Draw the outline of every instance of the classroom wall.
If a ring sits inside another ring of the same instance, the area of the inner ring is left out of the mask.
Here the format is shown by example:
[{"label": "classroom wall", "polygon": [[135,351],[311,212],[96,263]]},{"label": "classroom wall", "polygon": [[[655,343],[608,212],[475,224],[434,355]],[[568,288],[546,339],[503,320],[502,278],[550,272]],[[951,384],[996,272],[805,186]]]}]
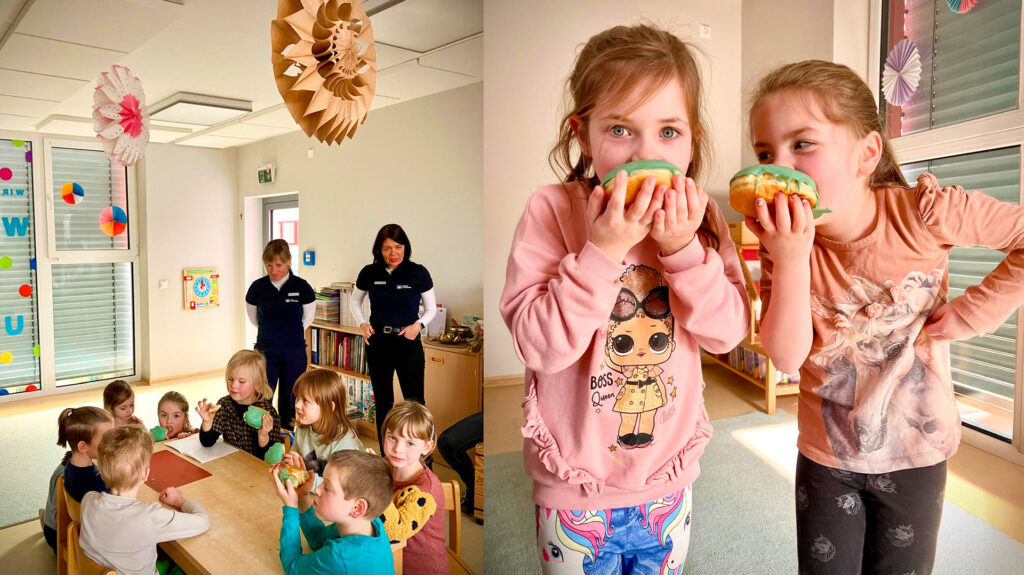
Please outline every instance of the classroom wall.
[{"label": "classroom wall", "polygon": [[[238,173],[240,204],[247,208],[246,221],[259,203],[250,199],[256,196],[298,192],[300,216],[299,251],[316,250],[316,265],[311,267],[293,261],[293,270],[316,289],[335,281],[355,281],[360,268],[372,261],[370,250],[377,231],[386,223],[398,223],[406,230],[413,248],[412,260],[426,266],[432,276],[438,301],[458,317],[465,313],[481,316],[484,308],[482,296],[483,275],[482,168],[483,93],[480,83],[371,111],[367,121],[353,138],[333,147],[321,144],[299,132],[247,145],[239,150]],[[237,288],[241,298],[250,281],[263,274],[258,266],[262,245],[247,245],[239,273],[246,275],[246,282]],[[256,168],[269,162],[278,166],[274,183],[257,184]],[[314,159],[307,159],[307,149],[314,148]]]},{"label": "classroom wall", "polygon": [[[240,220],[237,207],[237,151],[150,143],[139,169],[139,208],[144,219],[140,231],[141,332],[143,352],[142,377],[147,380],[162,379],[223,368],[230,355],[242,347],[241,319],[245,308],[236,296],[240,279],[235,271],[239,255]],[[219,279],[220,307],[200,310],[186,310],[183,305],[182,270],[187,267],[218,267],[222,275]],[[158,288],[160,279],[168,280],[168,288]]]},{"label": "classroom wall", "polygon": [[[490,174],[484,189],[485,264],[484,311],[489,327],[485,341],[485,373],[488,378],[522,373],[523,368],[514,353],[511,338],[498,312],[498,302],[505,278],[505,268],[513,231],[531,192],[556,180],[546,161],[560,115],[562,89],[577,50],[590,36],[614,25],[649,21],[671,30],[684,39],[693,41],[704,53],[707,105],[714,142],[715,165],[703,186],[720,205],[726,203],[728,179],[740,166],[741,48],[742,9],[740,0],[653,0],[639,4],[609,0],[579,0],[552,2],[529,0],[519,2],[486,1],[484,17],[487,36],[484,51],[484,152],[485,173]],[[698,39],[700,23],[711,25],[711,38]],[[522,14],[531,15],[525,25]]]}]

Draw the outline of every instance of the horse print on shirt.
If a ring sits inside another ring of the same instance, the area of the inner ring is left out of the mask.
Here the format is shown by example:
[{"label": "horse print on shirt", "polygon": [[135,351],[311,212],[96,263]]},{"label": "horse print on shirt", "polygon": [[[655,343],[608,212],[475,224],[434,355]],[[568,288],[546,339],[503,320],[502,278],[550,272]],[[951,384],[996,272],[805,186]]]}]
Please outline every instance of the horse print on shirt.
[{"label": "horse print on shirt", "polygon": [[832,324],[836,328],[819,349],[812,350],[810,361],[824,371],[823,384],[817,392],[821,398],[824,423],[838,466],[870,473],[875,469],[915,464],[914,457],[931,458],[937,452],[949,457],[956,448],[956,432],[948,423],[957,421],[948,371],[948,347],[937,343],[921,331],[933,308],[941,304],[938,295],[944,273],[943,269],[935,269],[929,274],[917,271],[907,274],[900,282],[886,281],[880,285],[869,279],[853,276],[853,283],[844,294],[827,299],[812,292],[812,311]]},{"label": "horse print on shirt", "polygon": [[617,435],[617,444],[625,449],[644,448],[653,442],[656,413],[670,400],[661,365],[667,361],[676,347],[673,337],[674,319],[671,313],[668,288],[657,270],[645,265],[630,265],[620,278],[621,288],[610,316],[605,349],[605,366],[622,376],[615,379],[618,390],[613,408],[620,416],[620,424]]}]

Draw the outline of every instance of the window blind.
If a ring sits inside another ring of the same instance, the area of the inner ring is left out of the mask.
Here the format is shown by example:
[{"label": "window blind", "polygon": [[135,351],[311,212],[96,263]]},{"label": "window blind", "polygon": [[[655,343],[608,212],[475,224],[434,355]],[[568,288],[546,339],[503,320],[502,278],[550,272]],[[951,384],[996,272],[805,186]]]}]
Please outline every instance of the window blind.
[{"label": "window blind", "polygon": [[[994,333],[951,344],[951,362],[955,393],[987,403],[998,409],[1009,409],[1011,413],[1015,387],[1015,373],[1017,365],[1016,347],[1018,315],[1015,311]],[[915,182],[918,176],[925,171],[932,172],[943,185],[959,184],[968,190],[978,190],[1007,203],[1020,204],[1020,159],[1021,147],[1017,146],[903,165],[902,171],[910,183]],[[1001,251],[978,247],[958,247],[951,250],[949,258],[949,299],[959,297],[967,287],[977,284],[1006,257]]]},{"label": "window blind", "polygon": [[[62,148],[52,147],[55,240],[58,251],[128,249],[128,231],[112,237],[107,235],[100,229],[98,220],[100,212],[111,205],[121,208],[129,217],[127,202],[126,167],[112,164],[103,151]],[[62,195],[63,186],[68,183],[81,185],[85,196],[76,204],[67,204]]]},{"label": "window blind", "polygon": [[956,14],[949,9],[945,0],[890,0],[890,20],[895,26],[890,27],[889,38],[883,44],[884,55],[905,36],[917,45],[921,60],[921,79],[916,93],[902,109],[902,135],[919,132],[938,127],[951,125],[1017,108],[1020,70],[1020,40],[1021,0],[986,0],[978,3],[967,14]]},{"label": "window blind", "polygon": [[126,377],[134,374],[134,339],[133,272],[131,263],[101,263],[56,265],[52,266],[56,380],[58,386],[116,377]]},{"label": "window blind", "polygon": [[33,237],[35,229],[33,209],[31,143],[0,139],[0,216],[2,223],[0,230],[0,389],[10,393],[22,392],[28,385],[39,385],[39,361],[33,349],[38,343],[36,312],[36,275],[30,263],[35,256]]}]

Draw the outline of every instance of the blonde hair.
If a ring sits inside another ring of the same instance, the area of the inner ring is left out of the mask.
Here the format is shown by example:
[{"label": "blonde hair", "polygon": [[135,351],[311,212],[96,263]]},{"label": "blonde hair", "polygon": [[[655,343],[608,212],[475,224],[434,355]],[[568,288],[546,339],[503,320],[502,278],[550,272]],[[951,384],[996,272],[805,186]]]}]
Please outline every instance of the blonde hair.
[{"label": "blonde hair", "polygon": [[[385,418],[381,429],[386,433],[404,433],[407,437],[420,439],[426,442],[435,442],[435,433],[434,418],[430,411],[422,404],[412,401],[405,400],[394,405]],[[436,441],[433,447],[424,456],[430,453],[436,445]]]},{"label": "blonde hair", "polygon": [[96,424],[107,422],[113,423],[114,419],[111,413],[101,408],[90,406],[70,407],[63,410],[58,417],[58,434],[57,445],[68,449],[63,458],[61,464],[66,465],[77,448],[79,442],[90,443],[94,438]]},{"label": "blonde hair", "polygon": [[282,239],[276,239],[268,242],[263,251],[262,256],[262,260],[264,264],[272,263],[276,258],[285,263],[291,263],[291,253],[288,243]]},{"label": "blonde hair", "polygon": [[[345,412],[347,404],[347,392],[339,374],[331,370],[325,369],[314,369],[299,376],[294,385],[292,394],[296,398],[303,397],[317,403],[320,409],[320,419],[309,427],[321,437],[321,444],[326,445],[344,437],[349,431],[355,432],[353,424],[347,419]],[[292,424],[298,426],[297,421]]]},{"label": "blonde hair", "polygon": [[361,498],[367,502],[368,508],[363,517],[373,519],[382,514],[394,496],[394,481],[389,467],[382,457],[359,450],[339,450],[329,456],[325,469],[337,468],[339,473],[338,478],[346,499]]},{"label": "blonde hair", "polygon": [[141,426],[133,424],[112,429],[104,435],[99,444],[97,462],[102,478],[107,487],[116,492],[131,488],[139,482],[141,472],[150,462],[154,444],[154,440],[150,432]]},{"label": "blonde hair", "polygon": [[880,137],[883,145],[880,159],[869,180],[869,187],[897,186],[908,187],[898,163],[870,88],[854,71],[845,65],[819,60],[807,60],[782,66],[772,71],[760,80],[753,94],[750,112],[751,118],[764,98],[776,93],[787,92],[810,97],[815,101],[828,121],[849,128],[857,138],[862,138],[875,131]]},{"label": "blonde hair", "polygon": [[[694,56],[695,49],[668,31],[644,24],[630,26],[615,26],[590,38],[579,53],[567,83],[565,96],[567,112],[560,121],[556,143],[549,153],[549,164],[564,183],[581,182],[590,191],[601,182],[593,170],[593,159],[580,148],[576,133],[586,142],[588,122],[599,102],[620,103],[630,96],[637,86],[647,84],[648,99],[673,79],[678,80],[685,94],[691,137],[692,159],[685,173],[697,181],[712,164],[712,156],[710,132],[703,118],[704,104],[699,66]],[[718,238],[714,226],[709,204],[697,235],[704,244],[718,248]]]},{"label": "blonde hair", "polygon": [[160,406],[166,402],[176,403],[184,414],[184,425],[182,429],[183,432],[194,431],[189,421],[189,412],[190,406],[186,398],[181,393],[172,390],[164,394],[160,399],[158,403],[158,416],[159,414]]},{"label": "blonde hair", "polygon": [[253,384],[257,400],[270,400],[273,396],[273,391],[269,386],[266,373],[266,360],[262,353],[254,350],[240,350],[231,357],[226,367],[225,374],[225,379],[229,378],[238,368],[245,367],[249,368],[249,380]]},{"label": "blonde hair", "polygon": [[133,388],[125,381],[119,379],[113,381],[105,386],[103,394],[104,407],[113,415],[115,408],[129,399],[134,396]]}]

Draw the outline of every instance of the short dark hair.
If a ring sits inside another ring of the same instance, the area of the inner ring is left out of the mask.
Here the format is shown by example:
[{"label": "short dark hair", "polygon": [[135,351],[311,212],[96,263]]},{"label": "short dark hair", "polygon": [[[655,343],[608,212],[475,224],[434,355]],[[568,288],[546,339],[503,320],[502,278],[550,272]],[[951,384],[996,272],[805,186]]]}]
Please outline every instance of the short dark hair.
[{"label": "short dark hair", "polygon": [[340,474],[339,481],[346,498],[363,498],[367,503],[366,518],[373,519],[382,514],[394,496],[394,483],[391,471],[384,458],[358,450],[343,449],[332,453],[328,458],[327,467],[337,467]]},{"label": "short dark hair", "polygon": [[405,246],[403,263],[411,259],[412,251],[412,247],[408,237],[400,225],[396,224],[387,224],[379,230],[375,239],[371,252],[374,263],[383,264],[385,263],[382,253],[382,249],[383,243],[386,239],[390,239],[399,244]]}]

